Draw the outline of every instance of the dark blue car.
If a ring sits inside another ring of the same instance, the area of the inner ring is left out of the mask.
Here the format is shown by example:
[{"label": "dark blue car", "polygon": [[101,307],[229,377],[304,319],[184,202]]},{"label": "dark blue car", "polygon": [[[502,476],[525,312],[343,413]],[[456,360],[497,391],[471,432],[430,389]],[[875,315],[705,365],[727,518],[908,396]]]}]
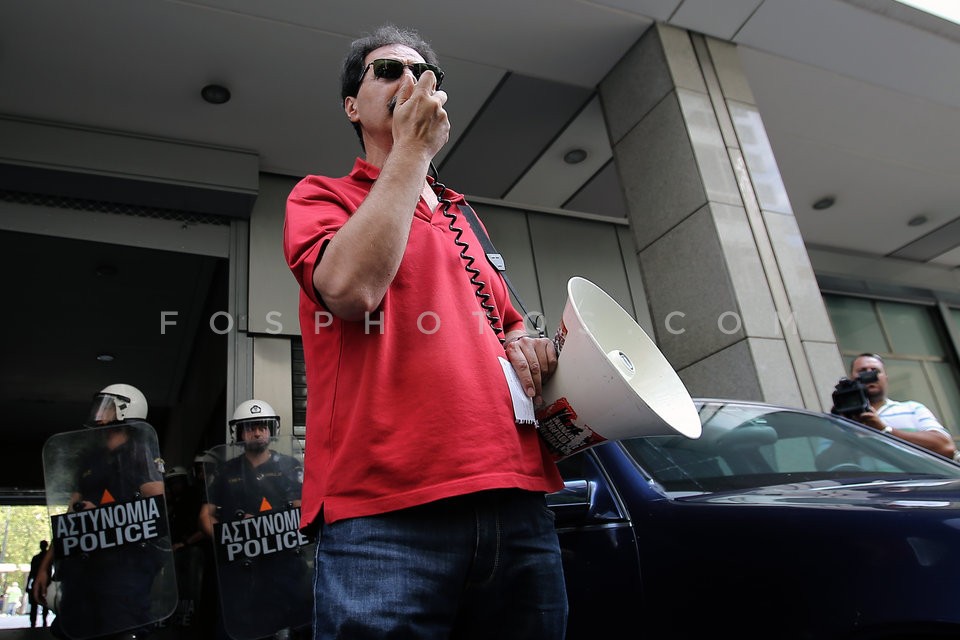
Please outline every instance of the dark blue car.
[{"label": "dark blue car", "polygon": [[615,637],[644,638],[898,638],[902,639],[960,637],[960,465],[894,437],[835,416],[765,404],[716,400],[696,400],[704,432],[696,441],[682,436],[650,436],[603,444],[559,462],[567,487],[547,498],[556,515],[570,599],[569,640]]}]

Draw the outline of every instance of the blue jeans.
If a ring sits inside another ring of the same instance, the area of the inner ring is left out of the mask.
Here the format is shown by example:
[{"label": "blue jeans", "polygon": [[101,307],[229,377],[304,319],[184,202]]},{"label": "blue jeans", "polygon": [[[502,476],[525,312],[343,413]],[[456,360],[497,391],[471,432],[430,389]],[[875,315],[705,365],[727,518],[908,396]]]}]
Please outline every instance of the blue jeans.
[{"label": "blue jeans", "polygon": [[388,638],[561,640],[566,633],[567,603],[559,547],[552,514],[541,494],[512,489],[488,491],[449,499],[382,515],[349,519],[322,526],[316,552],[314,639],[384,640]]}]

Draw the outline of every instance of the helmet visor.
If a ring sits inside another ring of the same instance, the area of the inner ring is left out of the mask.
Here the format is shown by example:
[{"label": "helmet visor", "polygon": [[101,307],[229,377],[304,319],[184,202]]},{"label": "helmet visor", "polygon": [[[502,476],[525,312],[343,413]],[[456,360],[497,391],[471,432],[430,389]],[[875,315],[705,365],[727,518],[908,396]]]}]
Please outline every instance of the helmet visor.
[{"label": "helmet visor", "polygon": [[240,421],[235,426],[236,431],[235,436],[237,442],[242,442],[247,452],[251,452],[258,453],[266,450],[272,437],[276,435],[279,421],[275,418],[260,418]]},{"label": "helmet visor", "polygon": [[113,396],[104,394],[97,394],[94,398],[88,417],[85,423],[88,426],[98,426],[118,422],[119,420],[115,398]]},{"label": "helmet visor", "polygon": [[275,418],[263,418],[261,419],[253,419],[241,421],[236,424],[238,435],[241,433],[246,433],[248,434],[262,431],[266,431],[271,436],[275,436],[278,431],[278,420]]}]

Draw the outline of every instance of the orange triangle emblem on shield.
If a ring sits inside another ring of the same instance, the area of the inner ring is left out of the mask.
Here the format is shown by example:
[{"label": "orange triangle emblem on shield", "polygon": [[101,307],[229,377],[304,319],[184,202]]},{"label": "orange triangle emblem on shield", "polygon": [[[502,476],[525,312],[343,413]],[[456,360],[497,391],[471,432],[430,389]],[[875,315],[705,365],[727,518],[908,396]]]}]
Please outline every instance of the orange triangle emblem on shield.
[{"label": "orange triangle emblem on shield", "polygon": [[106,504],[115,502],[115,499],[110,492],[105,488],[99,504]]},{"label": "orange triangle emblem on shield", "polygon": [[265,497],[264,497],[261,502],[260,509],[261,512],[266,511],[272,510],[272,506],[271,505]]}]

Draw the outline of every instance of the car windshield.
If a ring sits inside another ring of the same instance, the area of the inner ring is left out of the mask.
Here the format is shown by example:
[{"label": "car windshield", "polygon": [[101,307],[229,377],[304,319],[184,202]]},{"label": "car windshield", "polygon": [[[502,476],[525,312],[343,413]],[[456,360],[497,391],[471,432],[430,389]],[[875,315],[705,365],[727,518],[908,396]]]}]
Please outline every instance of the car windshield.
[{"label": "car windshield", "polygon": [[624,448],[640,466],[669,493],[697,494],[750,489],[801,482],[859,479],[891,481],[920,478],[960,478],[960,466],[869,428],[863,428],[834,416],[776,407],[719,401],[703,401],[697,403],[703,429],[701,437],[694,440],[683,436],[645,436],[621,441]]}]

